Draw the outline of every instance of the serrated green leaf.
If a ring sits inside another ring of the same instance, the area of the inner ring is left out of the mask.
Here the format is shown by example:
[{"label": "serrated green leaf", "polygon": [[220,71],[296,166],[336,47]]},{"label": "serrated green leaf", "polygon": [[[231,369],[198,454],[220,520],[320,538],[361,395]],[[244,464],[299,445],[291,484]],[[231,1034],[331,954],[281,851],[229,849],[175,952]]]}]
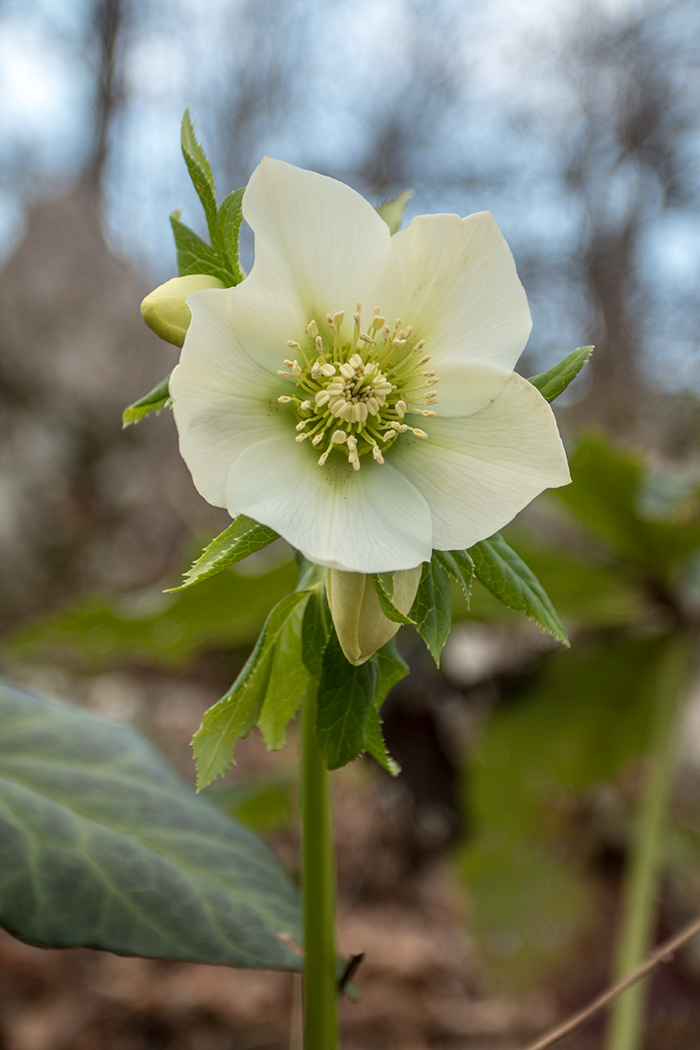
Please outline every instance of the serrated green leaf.
[{"label": "serrated green leaf", "polygon": [[242,967],[299,970],[303,961],[288,948],[288,938],[301,943],[301,910],[297,892],[274,856],[259,839],[187,788],[136,730],[4,685],[0,687],[0,923],[21,940],[46,948],[85,946],[123,954]]},{"label": "serrated green leaf", "polygon": [[513,609],[524,612],[558,640],[568,647],[569,643],[566,633],[549,598],[536,577],[516,552],[497,533],[489,539],[482,541],[468,550],[474,563],[476,577],[503,603]]},{"label": "serrated green leaf", "polygon": [[475,573],[473,560],[467,550],[460,551],[433,551],[433,558],[441,563],[462,589],[469,609],[472,582]]},{"label": "serrated green leaf", "polygon": [[294,592],[278,603],[269,615],[252,653],[230,690],[205,714],[200,728],[193,738],[193,748],[197,769],[197,782],[199,791],[224,773],[234,761],[234,749],[236,741],[247,736],[258,721],[266,694],[273,661],[275,646],[289,616],[306,595],[305,592]]},{"label": "serrated green leaf", "polygon": [[399,653],[395,638],[391,639],[374,654],[372,659],[376,672],[376,679],[373,700],[375,706],[379,711],[390,690],[409,673],[409,666]]},{"label": "serrated green leaf", "polygon": [[372,708],[367,719],[367,727],[366,750],[383,768],[393,776],[400,774],[401,767],[390,755],[386,746],[381,728],[382,722],[379,712],[386,697],[392,688],[408,674],[410,668],[399,654],[395,639],[392,639],[374,654],[371,661],[374,666],[376,674]]},{"label": "serrated green leaf", "polygon": [[239,238],[242,221],[242,203],[245,187],[231,193],[225,198],[218,210],[218,220],[222,235],[225,250],[234,285],[243,280],[245,273],[240,263],[239,254]]},{"label": "serrated green leaf", "polygon": [[368,717],[373,699],[373,681],[372,666],[369,661],[357,667],[348,663],[333,630],[324,653],[321,676],[317,697],[317,740],[329,770],[337,769],[354,760],[365,748]]},{"label": "serrated green leaf", "polygon": [[170,216],[170,221],[175,241],[177,253],[178,276],[188,276],[196,274],[206,274],[218,278],[225,286],[229,287],[236,283],[233,275],[229,272],[228,265],[196,232],[179,220],[180,211],[173,211]]},{"label": "serrated green leaf", "polygon": [[190,177],[204,210],[212,246],[217,254],[225,253],[224,236],[219,224],[214,181],[210,166],[201,146],[197,141],[187,108],[184,113],[181,128],[181,148]]},{"label": "serrated green leaf", "polygon": [[304,664],[310,673],[317,679],[321,679],[323,655],[332,630],[332,622],[324,587],[320,586],[312,590],[305,608],[301,631],[302,645],[302,657]]},{"label": "serrated green leaf", "polygon": [[300,602],[290,614],[279,635],[272,658],[265,697],[258,723],[268,750],[279,749],[286,743],[288,722],[295,716],[301,703],[315,684],[309,672],[302,661],[301,646],[302,621],[314,592],[306,593],[306,602]]},{"label": "serrated green leaf", "polygon": [[416,626],[415,621],[409,616],[402,613],[393,603],[394,583],[394,572],[386,572],[379,574],[372,574],[371,578],[383,613],[390,621],[401,624]]},{"label": "serrated green leaf", "polygon": [[431,562],[423,563],[422,574],[415,600],[410,613],[436,664],[439,668],[441,653],[451,628],[452,594],[450,584],[450,576],[444,565],[433,555]]},{"label": "serrated green leaf", "polygon": [[235,566],[175,595],[165,594],[159,588],[113,597],[82,596],[66,607],[34,620],[3,640],[3,653],[25,661],[45,660],[61,662],[67,658],[90,672],[135,661],[152,666],[185,667],[200,651],[229,650],[254,644],[272,607],[295,588],[298,573],[293,561],[289,560],[254,573],[239,573]]},{"label": "serrated green leaf", "polygon": [[553,493],[553,497],[568,507],[586,527],[610,544],[624,560],[643,570],[644,576],[664,580],[677,571],[677,564],[696,550],[700,541],[697,512],[679,521],[652,520],[642,514],[643,497],[647,478],[647,466],[643,459],[629,450],[617,447],[601,434],[589,433],[570,457],[573,484]]},{"label": "serrated green leaf", "polygon": [[366,727],[366,750],[377,762],[383,768],[393,776],[399,776],[402,767],[392,758],[387,749],[382,730],[382,720],[376,707],[372,705],[368,715]]},{"label": "serrated green leaf", "polygon": [[403,220],[407,203],[413,196],[415,191],[412,189],[407,189],[392,199],[384,202],[375,209],[388,226],[392,235],[396,233],[399,229]]},{"label": "serrated green leaf", "polygon": [[146,395],[126,408],[123,413],[123,429],[139,421],[153,412],[158,413],[169,404],[169,375],[159,383]]},{"label": "serrated green leaf", "polygon": [[214,178],[208,161],[202,147],[196,138],[191,120],[188,106],[185,110],[181,124],[181,149],[188,154],[201,170],[203,177],[213,194],[215,191]]},{"label": "serrated green leaf", "polygon": [[185,582],[177,587],[168,589],[166,594],[181,591],[218,573],[268,545],[280,537],[271,529],[258,523],[244,515],[239,515],[227,529],[209,543],[200,556],[184,574]]},{"label": "serrated green leaf", "polygon": [[549,369],[544,372],[529,378],[529,382],[536,387],[547,401],[551,402],[561,394],[576,377],[594,350],[594,346],[586,346],[575,350]]}]

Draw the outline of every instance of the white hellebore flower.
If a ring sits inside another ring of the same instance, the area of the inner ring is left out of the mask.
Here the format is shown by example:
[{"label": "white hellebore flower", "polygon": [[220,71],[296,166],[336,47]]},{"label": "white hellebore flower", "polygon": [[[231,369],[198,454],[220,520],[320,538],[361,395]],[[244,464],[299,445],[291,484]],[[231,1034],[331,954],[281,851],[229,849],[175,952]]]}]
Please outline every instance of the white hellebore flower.
[{"label": "white hellebore flower", "polygon": [[235,288],[201,290],[187,299],[193,317],[170,386],[182,454],[203,497],[234,516],[243,513],[277,531],[310,560],[332,568],[361,573],[409,569],[431,558],[432,549],[464,549],[493,534],[545,488],[566,484],[571,478],[551,407],[531,384],[512,371],[532,328],[527,301],[509,249],[491,213],[420,215],[394,237],[374,208],[352,189],[334,180],[266,157],[253,173],[243,199],[243,215],[255,234],[255,263],[249,276]]}]

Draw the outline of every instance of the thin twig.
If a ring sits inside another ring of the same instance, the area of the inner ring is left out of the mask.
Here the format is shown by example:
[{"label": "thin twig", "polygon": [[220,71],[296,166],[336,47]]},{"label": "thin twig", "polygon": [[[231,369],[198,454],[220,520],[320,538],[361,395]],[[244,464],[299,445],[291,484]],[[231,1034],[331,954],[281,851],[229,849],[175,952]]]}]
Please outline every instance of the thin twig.
[{"label": "thin twig", "polygon": [[680,933],[668,940],[649,957],[646,962],[628,976],[611,987],[595,999],[585,1008],[535,1042],[527,1046],[524,1050],[544,1050],[549,1047],[580,1026],[622,992],[647,975],[661,963],[671,961],[674,953],[683,945],[700,932],[700,919],[697,919]]}]

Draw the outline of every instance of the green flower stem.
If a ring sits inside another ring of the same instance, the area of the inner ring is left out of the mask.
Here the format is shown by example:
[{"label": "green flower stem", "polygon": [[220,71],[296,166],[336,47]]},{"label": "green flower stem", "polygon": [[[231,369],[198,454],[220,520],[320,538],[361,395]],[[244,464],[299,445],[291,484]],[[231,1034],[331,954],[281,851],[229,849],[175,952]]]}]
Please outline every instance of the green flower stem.
[{"label": "green flower stem", "polygon": [[313,692],[304,705],[302,714],[301,803],[302,844],[302,869],[305,939],[304,1002],[304,1050],[336,1050],[338,1044],[335,927],[335,864],[333,838],[331,785],[330,777],[316,739],[316,700]]},{"label": "green flower stem", "polygon": [[[616,953],[615,980],[624,978],[643,962],[649,950],[654,925],[666,815],[674,772],[678,730],[691,664],[693,648],[690,637],[679,631],[670,637],[659,659],[653,685],[656,695],[656,710],[650,745],[650,769],[637,824],[637,832],[629,867],[625,891],[625,911]],[[642,1042],[648,992],[648,979],[639,982],[619,996],[612,1009],[605,1050],[639,1050]]]}]

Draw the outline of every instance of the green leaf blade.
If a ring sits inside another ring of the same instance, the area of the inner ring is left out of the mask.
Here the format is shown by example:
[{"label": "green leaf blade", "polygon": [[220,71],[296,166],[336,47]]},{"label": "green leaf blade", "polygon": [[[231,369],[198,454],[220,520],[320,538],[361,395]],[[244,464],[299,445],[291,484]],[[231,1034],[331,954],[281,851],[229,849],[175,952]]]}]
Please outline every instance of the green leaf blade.
[{"label": "green leaf blade", "polygon": [[514,550],[513,550],[498,533],[468,549],[474,563],[476,576],[499,600],[512,609],[523,612],[568,648],[569,642],[563,626],[548,596],[535,576]]},{"label": "green leaf blade", "polygon": [[528,381],[539,390],[543,397],[549,402],[555,400],[569,385],[577,376],[590,357],[594,349],[594,346],[586,346],[575,350],[549,369],[544,372],[529,378]]},{"label": "green leaf blade", "polygon": [[441,561],[434,554],[431,562],[423,563],[422,574],[415,600],[410,613],[438,668],[441,654],[450,630],[452,615],[452,597],[449,572]]},{"label": "green leaf blade", "polygon": [[178,276],[188,276],[200,274],[204,274],[217,277],[227,288],[236,283],[224,259],[192,229],[180,221],[179,211],[173,211],[170,216],[170,221],[176,246],[177,256]]},{"label": "green leaf blade", "polygon": [[210,166],[201,144],[197,141],[189,113],[189,107],[184,112],[181,128],[181,148],[190,177],[204,210],[212,246],[218,255],[224,252],[224,242],[219,223],[214,181]]},{"label": "green leaf blade", "polygon": [[467,550],[459,551],[434,551],[433,557],[442,565],[461,587],[468,606],[471,598],[471,587],[475,572],[473,560]]},{"label": "green leaf blade", "polygon": [[274,648],[289,617],[296,607],[306,596],[305,592],[295,592],[278,603],[269,615],[252,653],[232,687],[219,702],[207,711],[192,742],[197,769],[197,787],[201,790],[226,771],[234,761],[235,743],[249,734],[257,723],[264,703],[273,662]]},{"label": "green leaf blade", "polygon": [[231,193],[225,198],[218,210],[218,221],[222,234],[224,249],[232,276],[234,286],[244,279],[245,274],[240,263],[239,254],[239,238],[242,221],[242,204],[245,187]]},{"label": "green leaf blade", "polygon": [[312,594],[308,593],[305,601],[298,603],[289,616],[279,635],[271,662],[265,698],[258,722],[267,750],[280,749],[286,742],[288,724],[308,695],[314,684],[312,677],[302,661],[301,648],[302,623]]},{"label": "green leaf blade", "polygon": [[228,528],[208,544],[200,556],[185,574],[185,582],[177,587],[169,589],[168,593],[180,591],[203,581],[267,546],[280,537],[271,529],[258,523],[244,515],[239,515]]},{"label": "green leaf blade", "polygon": [[169,391],[170,373],[146,395],[126,408],[122,415],[122,429],[138,422],[154,411],[158,415],[162,409],[168,406],[170,400]]},{"label": "green leaf blade", "polygon": [[317,696],[317,739],[322,753],[330,770],[339,768],[354,760],[365,749],[368,717],[373,700],[373,681],[372,666],[369,661],[357,667],[349,664],[342,651],[336,635],[333,631],[323,657],[322,673]]},{"label": "green leaf blade", "polygon": [[123,954],[256,968],[301,969],[301,961],[277,935],[286,934],[298,943],[301,936],[300,905],[292,883],[269,850],[254,835],[199,798],[176,777],[135,729],[106,722],[88,713],[0,685],[0,846],[4,860],[0,872],[0,923],[21,940],[44,947],[86,946]]},{"label": "green leaf blade", "polygon": [[393,603],[394,583],[394,572],[388,572],[379,574],[372,574],[371,579],[383,613],[391,622],[407,625],[416,626],[416,622],[409,616],[401,612]]},{"label": "green leaf blade", "polygon": [[303,663],[314,678],[320,680],[322,673],[323,657],[332,629],[332,622],[324,587],[312,588],[305,608],[301,631],[302,643],[302,655]]}]

